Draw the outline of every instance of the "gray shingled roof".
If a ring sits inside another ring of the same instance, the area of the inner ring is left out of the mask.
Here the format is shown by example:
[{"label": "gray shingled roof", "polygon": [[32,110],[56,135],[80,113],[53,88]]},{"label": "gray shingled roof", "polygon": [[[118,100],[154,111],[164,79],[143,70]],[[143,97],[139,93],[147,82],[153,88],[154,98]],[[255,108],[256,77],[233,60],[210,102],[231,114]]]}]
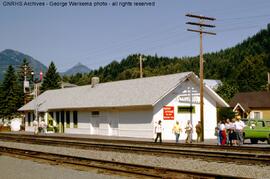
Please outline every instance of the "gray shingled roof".
[{"label": "gray shingled roof", "polygon": [[82,86],[78,87],[62,89],[52,90],[47,91],[42,94],[37,98],[37,102],[33,100],[18,110],[21,111],[27,111],[34,110],[36,105],[39,104],[39,111],[46,111],[56,109],[65,109],[88,108],[98,108],[117,107],[140,106],[152,106],[158,101],[165,95],[173,89],[180,83],[185,80],[189,76],[195,76],[195,74],[191,72],[185,72],[176,74],[161,76],[142,78],[129,80],[117,81],[113,82],[101,83],[92,88],[91,85]]},{"label": "gray shingled roof", "polygon": [[237,104],[238,102],[246,111],[250,111],[250,108],[269,108],[270,106],[270,92],[264,91],[258,91],[256,92],[244,92],[238,93],[231,99],[230,103],[229,103],[231,107],[235,107]]}]

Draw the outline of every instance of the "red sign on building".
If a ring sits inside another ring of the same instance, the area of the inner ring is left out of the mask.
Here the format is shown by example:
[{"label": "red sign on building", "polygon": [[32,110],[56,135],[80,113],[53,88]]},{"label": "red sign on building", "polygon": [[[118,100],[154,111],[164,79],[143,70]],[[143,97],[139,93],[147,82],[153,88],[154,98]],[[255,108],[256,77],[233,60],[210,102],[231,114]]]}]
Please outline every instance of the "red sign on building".
[{"label": "red sign on building", "polygon": [[163,109],[163,119],[166,120],[174,120],[174,106],[164,106]]}]

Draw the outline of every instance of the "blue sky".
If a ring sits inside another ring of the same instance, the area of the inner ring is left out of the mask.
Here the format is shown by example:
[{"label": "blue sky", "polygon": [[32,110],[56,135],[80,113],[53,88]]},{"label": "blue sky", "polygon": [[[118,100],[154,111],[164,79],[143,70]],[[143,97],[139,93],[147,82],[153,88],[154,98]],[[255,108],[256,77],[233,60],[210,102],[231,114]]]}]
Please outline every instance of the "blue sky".
[{"label": "blue sky", "polygon": [[[224,1],[210,0],[118,0],[119,2],[133,1],[148,2],[155,2],[155,7],[111,7],[113,6],[102,7],[5,7],[2,0],[0,0],[0,51],[7,49],[13,49],[28,54],[47,65],[53,60],[57,66],[58,71],[62,72],[80,62],[93,69],[103,66],[114,60],[121,60],[130,54],[139,53],[153,55],[175,57],[199,55],[199,34],[186,31],[187,28],[196,28],[184,24],[188,21],[196,21],[196,19],[192,19],[185,17],[185,13],[193,13],[206,16],[215,17],[217,20],[212,23],[217,27],[213,29],[206,29],[216,32],[216,36],[208,35],[204,37],[204,52],[213,52],[233,46],[256,33],[261,29],[265,28],[270,21],[270,0],[228,0]],[[91,2],[102,1],[100,0],[75,0],[82,2],[88,1]],[[110,3],[117,1],[117,0],[103,0],[104,1]],[[37,2],[50,2],[43,0],[31,0]],[[63,3],[68,1],[62,0]]]}]

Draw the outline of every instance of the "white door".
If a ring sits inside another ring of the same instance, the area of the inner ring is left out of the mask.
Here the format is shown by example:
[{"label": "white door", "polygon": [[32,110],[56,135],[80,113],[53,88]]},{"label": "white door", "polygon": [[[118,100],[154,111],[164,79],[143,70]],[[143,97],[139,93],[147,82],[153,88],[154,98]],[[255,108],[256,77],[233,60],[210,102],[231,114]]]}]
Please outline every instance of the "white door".
[{"label": "white door", "polygon": [[97,119],[99,123],[99,135],[109,135],[109,124],[107,116],[103,116],[105,115],[97,117],[99,119]]},{"label": "white door", "polygon": [[116,111],[112,112],[110,112],[109,115],[109,129],[110,129],[109,131],[109,135],[114,136],[119,136],[119,113]]},{"label": "white door", "polygon": [[97,118],[92,116],[90,118],[90,134],[97,135],[99,134],[99,122]]}]

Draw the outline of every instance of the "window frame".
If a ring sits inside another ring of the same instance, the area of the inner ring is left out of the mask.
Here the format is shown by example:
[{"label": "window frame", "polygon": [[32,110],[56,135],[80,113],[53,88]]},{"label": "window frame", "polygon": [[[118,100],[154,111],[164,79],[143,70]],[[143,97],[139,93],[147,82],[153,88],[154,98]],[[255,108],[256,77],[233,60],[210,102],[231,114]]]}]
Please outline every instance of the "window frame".
[{"label": "window frame", "polygon": [[[177,106],[177,113],[190,113],[194,114],[196,112],[195,107],[196,106]],[[178,110],[181,109],[182,108],[182,110]]]}]

